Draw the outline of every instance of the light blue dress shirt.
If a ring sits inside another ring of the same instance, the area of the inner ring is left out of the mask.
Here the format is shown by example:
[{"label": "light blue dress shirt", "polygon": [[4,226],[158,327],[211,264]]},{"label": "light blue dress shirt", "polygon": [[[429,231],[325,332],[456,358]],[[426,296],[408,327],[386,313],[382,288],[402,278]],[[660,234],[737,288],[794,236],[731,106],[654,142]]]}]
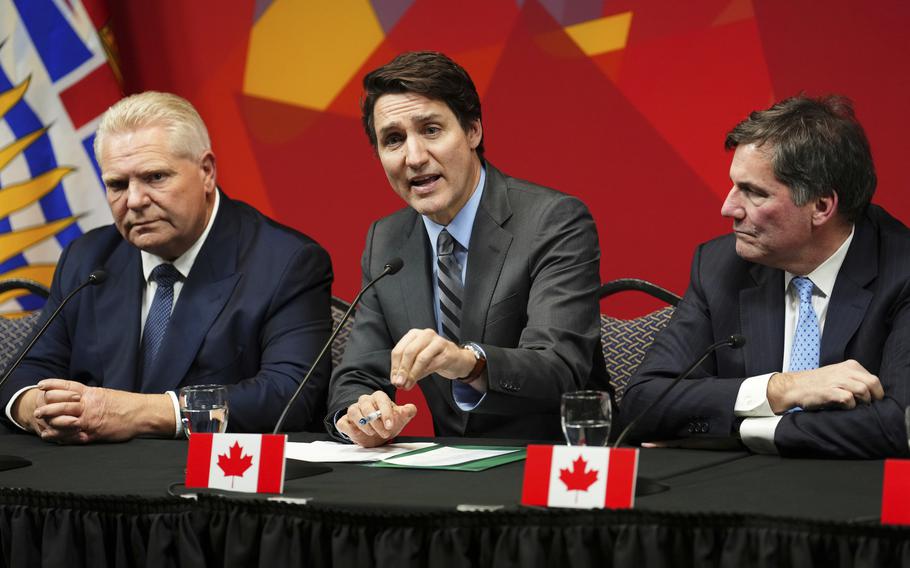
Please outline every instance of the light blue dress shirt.
[{"label": "light blue dress shirt", "polygon": [[[433,285],[433,293],[434,309],[437,325],[437,332],[442,335],[437,279],[437,238],[445,228],[457,243],[454,254],[461,268],[462,283],[466,283],[468,253],[473,226],[482,196],[485,182],[485,168],[482,167],[478,183],[472,195],[462,208],[447,226],[439,225],[426,216],[422,216],[426,229],[432,253]],[[453,396],[455,401],[462,410],[469,411],[476,407],[485,395],[468,385],[453,380]]]}]

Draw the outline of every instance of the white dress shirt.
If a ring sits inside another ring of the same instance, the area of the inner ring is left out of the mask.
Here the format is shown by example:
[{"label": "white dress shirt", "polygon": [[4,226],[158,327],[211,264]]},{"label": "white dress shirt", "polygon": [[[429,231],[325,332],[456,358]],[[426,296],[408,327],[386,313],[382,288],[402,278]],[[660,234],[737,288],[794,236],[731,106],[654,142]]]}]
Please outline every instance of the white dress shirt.
[{"label": "white dress shirt", "polygon": [[[740,435],[743,442],[750,450],[757,453],[774,454],[778,453],[774,440],[774,434],[777,426],[782,417],[774,414],[767,397],[767,385],[774,372],[747,378],[740,387],[734,409],[735,416],[744,418],[740,428]],[[820,342],[824,332],[824,328],[830,297],[840,270],[854,235],[852,228],[849,236],[833,254],[813,271],[805,276],[813,282],[812,305],[818,319],[820,338]],[[790,285],[792,280],[799,275],[785,272],[784,284],[785,288],[784,350],[781,368],[786,372],[789,368],[793,339],[799,316],[799,297],[795,287]]]}]

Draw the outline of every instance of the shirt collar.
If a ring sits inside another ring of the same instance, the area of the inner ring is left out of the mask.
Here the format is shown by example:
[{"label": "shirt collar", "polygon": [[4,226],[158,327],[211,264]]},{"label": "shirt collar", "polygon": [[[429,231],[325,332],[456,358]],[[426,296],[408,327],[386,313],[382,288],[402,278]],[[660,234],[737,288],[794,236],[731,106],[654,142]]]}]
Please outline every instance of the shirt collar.
[{"label": "shirt collar", "polygon": [[448,225],[444,226],[436,223],[426,216],[422,216],[431,244],[434,248],[439,234],[444,229],[466,250],[468,250],[474,222],[483,192],[485,181],[485,167],[482,166],[478,182],[472,195],[469,199]]},{"label": "shirt collar", "polygon": [[[220,191],[216,190],[215,202],[211,216],[204,231],[189,249],[176,259],[172,263],[184,278],[187,278],[199,252],[207,237],[212,227],[218,212],[220,203]],[[148,283],[152,270],[160,264],[169,262],[161,257],[145,251],[140,250],[145,281]]]},{"label": "shirt collar", "polygon": [[[839,271],[843,263],[855,233],[855,225],[846,239],[838,249],[826,260],[814,270],[806,276],[812,281],[816,289],[820,291],[824,297],[830,297]],[[785,291],[789,286],[790,282],[798,275],[785,271]]]}]

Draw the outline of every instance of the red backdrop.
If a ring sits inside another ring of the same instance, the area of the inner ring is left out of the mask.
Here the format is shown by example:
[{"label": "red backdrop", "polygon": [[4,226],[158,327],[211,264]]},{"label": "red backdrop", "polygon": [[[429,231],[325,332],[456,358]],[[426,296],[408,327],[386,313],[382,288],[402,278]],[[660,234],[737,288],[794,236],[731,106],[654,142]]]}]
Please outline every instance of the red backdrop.
[{"label": "red backdrop", "polygon": [[[334,294],[350,300],[359,285],[359,257],[369,222],[400,207],[361,129],[357,107],[362,74],[406,49],[442,50],[463,64],[474,77],[483,100],[486,155],[501,170],[579,196],[588,204],[600,229],[603,280],[631,276],[649,279],[682,294],[685,288],[693,246],[730,229],[718,212],[728,188],[729,157],[721,148],[725,132],[750,111],[802,91],[812,94],[839,92],[852,98],[871,141],[880,181],[875,200],[903,219],[910,219],[910,203],[901,196],[903,159],[910,84],[908,69],[910,6],[898,1],[701,0],[697,2],[613,0],[470,0],[447,2],[396,0],[350,1],[351,6],[373,6],[384,35],[326,107],[315,109],[245,92],[254,23],[284,0],[202,1],[113,2],[113,20],[127,92],[155,89],[177,92],[194,102],[210,128],[218,161],[220,183],[229,194],[318,239],[332,255],[336,279]],[[571,25],[631,12],[628,34],[620,47],[588,56],[569,34]],[[652,308],[648,299],[634,297],[605,303],[604,310],[628,316]],[[274,73],[300,73],[296,58],[276,50]],[[344,33],[345,19],[322,22],[299,21],[301,37],[318,25]],[[333,48],[320,55],[332,59]]]}]

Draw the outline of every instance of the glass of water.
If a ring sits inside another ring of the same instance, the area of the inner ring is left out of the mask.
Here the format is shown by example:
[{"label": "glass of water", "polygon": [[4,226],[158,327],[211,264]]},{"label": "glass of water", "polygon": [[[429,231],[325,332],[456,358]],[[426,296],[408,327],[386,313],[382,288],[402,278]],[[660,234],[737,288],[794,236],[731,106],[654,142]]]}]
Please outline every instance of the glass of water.
[{"label": "glass of water", "polygon": [[603,391],[576,391],[564,393],[561,399],[561,415],[563,431],[568,445],[606,446],[608,441],[612,417],[609,394]]},{"label": "glass of water", "polygon": [[197,385],[180,388],[178,395],[178,400],[184,429],[187,436],[193,433],[222,433],[226,431],[228,420],[228,403],[227,388],[223,385]]},{"label": "glass of water", "polygon": [[905,422],[907,430],[908,444],[909,446],[910,444],[910,407],[905,408]]}]

